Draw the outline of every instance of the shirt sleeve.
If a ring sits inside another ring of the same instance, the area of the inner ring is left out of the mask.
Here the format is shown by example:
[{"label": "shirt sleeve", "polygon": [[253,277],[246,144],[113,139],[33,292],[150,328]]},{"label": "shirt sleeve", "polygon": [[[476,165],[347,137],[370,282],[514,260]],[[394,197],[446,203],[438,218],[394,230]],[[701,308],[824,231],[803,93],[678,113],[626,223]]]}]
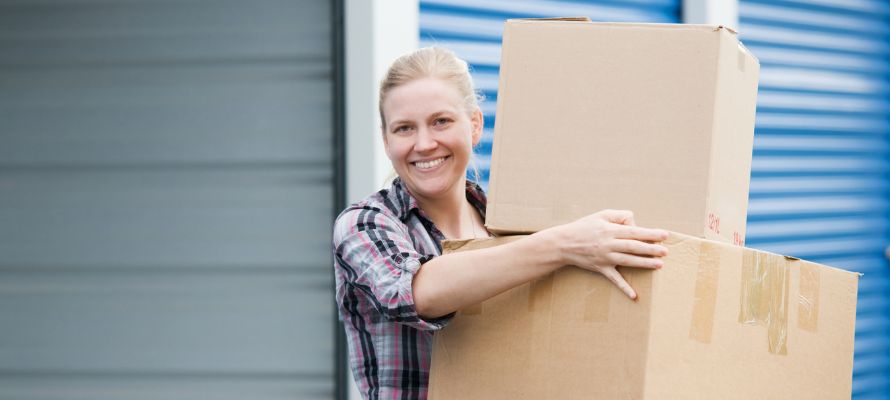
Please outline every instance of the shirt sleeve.
[{"label": "shirt sleeve", "polygon": [[423,263],[428,261],[434,257],[421,255],[415,249],[407,226],[397,219],[375,208],[366,207],[346,211],[338,217],[334,229],[333,245],[336,265],[346,284],[354,286],[368,297],[376,310],[387,320],[407,325],[420,330],[439,330],[452,318],[453,314],[434,319],[423,319],[417,313],[414,302],[412,287],[413,278]]}]

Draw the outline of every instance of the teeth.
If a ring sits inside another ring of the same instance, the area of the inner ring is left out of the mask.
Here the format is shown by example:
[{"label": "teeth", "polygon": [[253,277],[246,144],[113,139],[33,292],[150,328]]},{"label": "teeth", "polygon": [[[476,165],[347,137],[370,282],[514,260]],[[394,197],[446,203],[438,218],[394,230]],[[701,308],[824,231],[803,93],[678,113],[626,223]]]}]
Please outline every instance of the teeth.
[{"label": "teeth", "polygon": [[414,164],[419,168],[424,169],[429,169],[434,167],[442,163],[445,159],[445,157],[442,157],[437,159],[429,161],[419,161]]}]

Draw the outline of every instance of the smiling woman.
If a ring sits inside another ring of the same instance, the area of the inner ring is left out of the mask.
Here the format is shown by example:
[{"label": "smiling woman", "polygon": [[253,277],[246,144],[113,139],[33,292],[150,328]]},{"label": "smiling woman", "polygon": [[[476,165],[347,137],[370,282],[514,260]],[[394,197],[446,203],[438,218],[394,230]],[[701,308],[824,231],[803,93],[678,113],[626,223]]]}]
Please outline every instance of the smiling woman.
[{"label": "smiling woman", "polygon": [[631,211],[605,210],[498,247],[441,255],[441,242],[446,239],[489,237],[483,225],[486,199],[481,187],[465,178],[473,147],[482,135],[483,119],[465,62],[442,48],[424,48],[395,60],[380,87],[381,130],[386,152],[398,176],[390,186],[345,209],[334,223],[333,244],[335,258],[336,298],[350,348],[350,362],[354,377],[364,398],[426,398],[433,332],[445,326],[456,311],[543,276],[568,264],[603,274],[631,298],[637,296],[615,267],[660,268],[667,249],[657,243],[668,237],[666,231],[635,226]]},{"label": "smiling woman", "polygon": [[[460,94],[454,86],[439,78],[429,77],[415,80],[392,89],[382,104],[384,110],[383,137],[386,152],[396,172],[405,186],[440,229],[448,238],[475,237],[465,229],[473,227],[484,233],[479,217],[469,221],[449,220],[446,215],[451,215],[449,206],[456,205],[469,210],[469,205],[463,200],[466,170],[472,154],[472,148],[481,138],[483,124],[481,111],[477,108],[465,111]],[[458,214],[462,216],[477,214],[468,212]]]}]

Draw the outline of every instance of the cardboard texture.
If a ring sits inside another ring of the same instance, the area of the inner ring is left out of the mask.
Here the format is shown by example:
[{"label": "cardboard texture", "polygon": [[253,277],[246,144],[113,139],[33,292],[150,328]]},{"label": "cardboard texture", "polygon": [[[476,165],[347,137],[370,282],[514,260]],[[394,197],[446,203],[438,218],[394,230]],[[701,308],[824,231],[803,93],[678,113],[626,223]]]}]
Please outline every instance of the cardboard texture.
[{"label": "cardboard texture", "polygon": [[509,20],[504,31],[486,227],[496,233],[532,233],[606,208],[634,210],[638,225],[662,228],[739,245],[744,242],[759,62],[740,43],[735,32],[723,27],[698,25],[596,23],[573,20]]},{"label": "cardboard texture", "polygon": [[[670,251],[663,269],[657,271],[625,269],[621,271],[639,294],[638,302],[631,301],[601,275],[568,266],[538,281],[522,285],[457,314],[450,324],[434,337],[429,399],[847,399],[851,396],[855,312],[859,274],[778,255],[671,232],[666,244]],[[447,252],[499,245],[522,236],[450,243]]]}]

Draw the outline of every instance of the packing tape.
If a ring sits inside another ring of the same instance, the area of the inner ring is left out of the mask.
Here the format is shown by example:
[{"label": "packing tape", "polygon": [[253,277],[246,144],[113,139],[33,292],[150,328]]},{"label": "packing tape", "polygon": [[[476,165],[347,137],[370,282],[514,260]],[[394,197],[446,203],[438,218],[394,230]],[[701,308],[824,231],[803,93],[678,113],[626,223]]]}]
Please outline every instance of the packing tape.
[{"label": "packing tape", "polygon": [[778,256],[746,249],[743,253],[739,322],[745,324],[767,326],[768,348],[771,353],[781,355],[787,355],[787,323],[790,271],[788,260]]},{"label": "packing tape", "polygon": [[592,273],[588,278],[584,302],[584,311],[583,320],[586,322],[603,322],[608,320],[612,290],[612,284],[603,277]]},{"label": "packing tape", "polygon": [[472,241],[472,239],[450,239],[442,241],[442,253],[445,254],[451,253],[457,251]]},{"label": "packing tape", "polygon": [[745,324],[762,324],[767,316],[767,310],[759,310],[760,306],[765,303],[761,300],[763,288],[763,281],[765,274],[764,267],[760,264],[758,254],[752,251],[743,251],[743,255],[740,298],[740,305],[739,322]]},{"label": "packing tape", "polygon": [[800,329],[812,332],[816,332],[818,327],[819,301],[820,285],[820,275],[819,268],[812,264],[805,262],[800,262],[800,274],[798,304],[798,326]]},{"label": "packing tape", "polygon": [[703,343],[710,343],[712,335],[715,314],[720,262],[720,248],[714,244],[702,241],[699,250],[699,260],[695,286],[692,319],[689,335],[690,339]]}]

